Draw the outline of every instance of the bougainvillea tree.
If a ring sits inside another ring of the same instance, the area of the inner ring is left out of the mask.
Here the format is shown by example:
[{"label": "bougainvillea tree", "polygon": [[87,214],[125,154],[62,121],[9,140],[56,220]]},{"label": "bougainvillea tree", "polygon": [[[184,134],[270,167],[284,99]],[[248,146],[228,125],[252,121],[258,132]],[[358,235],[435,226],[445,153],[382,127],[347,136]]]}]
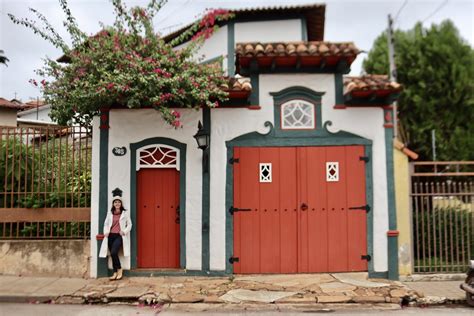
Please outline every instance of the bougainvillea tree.
[{"label": "bougainvillea tree", "polygon": [[[166,2],[153,0],[145,7],[135,7],[128,9],[121,0],[112,0],[115,13],[115,23],[111,26],[103,26],[101,31],[93,35],[88,35],[81,31],[70,11],[66,0],[58,0],[66,16],[64,25],[71,37],[72,43],[71,47],[61,38],[43,15],[34,9],[30,9],[43,24],[43,29],[37,26],[36,21],[9,15],[13,22],[30,28],[36,33],[63,51],[65,63],[46,57],[44,67],[36,72],[42,79],[30,81],[39,86],[46,102],[52,106],[51,117],[60,124],[88,124],[101,109],[117,105],[132,108],[152,107],[159,111],[164,120],[175,127],[180,126],[180,113],[172,108],[185,108],[214,107],[226,99],[227,95],[220,87],[225,81],[220,67],[200,63],[193,56],[204,40],[211,36],[216,29],[218,22],[233,17],[227,10],[209,10],[205,16],[172,41],[165,42],[153,28],[153,18]],[[190,39],[188,44],[175,47]]]}]

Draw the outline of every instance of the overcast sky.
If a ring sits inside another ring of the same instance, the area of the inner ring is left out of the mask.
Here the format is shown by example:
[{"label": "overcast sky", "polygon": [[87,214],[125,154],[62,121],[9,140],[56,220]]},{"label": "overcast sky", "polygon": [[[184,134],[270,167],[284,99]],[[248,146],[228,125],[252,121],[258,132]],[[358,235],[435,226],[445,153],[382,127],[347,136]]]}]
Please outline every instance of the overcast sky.
[{"label": "overcast sky", "polygon": [[[158,14],[155,20],[156,29],[165,34],[191,22],[207,8],[235,8],[276,5],[319,3],[326,3],[325,41],[353,41],[360,50],[369,51],[374,40],[387,26],[387,15],[398,16],[394,27],[404,30],[412,28],[417,21],[422,21],[425,26],[440,22],[446,19],[451,19],[459,30],[461,35],[470,45],[474,47],[474,1],[468,0],[330,0],[324,1],[290,0],[170,0]],[[67,35],[62,26],[64,15],[60,8],[58,0],[0,0],[0,48],[10,60],[7,67],[0,65],[0,97],[11,99],[15,97],[25,102],[33,98],[40,97],[40,91],[28,83],[29,78],[39,79],[33,71],[43,66],[42,59],[46,56],[54,58],[62,55],[60,51],[25,27],[13,24],[6,14],[11,13],[18,17],[34,18],[28,7],[36,9],[45,15],[58,32],[66,39]],[[100,30],[99,21],[110,26],[113,22],[113,8],[109,0],[69,0],[70,8],[81,29],[91,34]],[[352,75],[360,75],[362,61],[366,55],[361,53],[352,66]],[[124,0],[128,7],[139,4],[147,4],[148,0]]]}]

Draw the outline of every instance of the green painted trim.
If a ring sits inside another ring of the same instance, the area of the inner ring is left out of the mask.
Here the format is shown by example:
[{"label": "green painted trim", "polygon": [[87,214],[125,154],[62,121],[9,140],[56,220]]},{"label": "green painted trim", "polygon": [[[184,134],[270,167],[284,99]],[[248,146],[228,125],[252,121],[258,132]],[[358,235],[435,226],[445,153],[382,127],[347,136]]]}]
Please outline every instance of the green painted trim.
[{"label": "green painted trim", "polygon": [[[229,276],[229,274],[224,271],[213,271],[191,270],[124,270],[124,276],[147,277],[172,276],[203,276],[216,277]],[[109,270],[110,276],[113,271]]]},{"label": "green painted trim", "polygon": [[372,156],[372,146],[365,146],[365,156],[369,157],[369,161],[367,162],[365,167],[366,183],[366,203],[371,206],[371,211],[367,213],[367,253],[373,258],[368,263],[368,268],[369,276],[371,273],[375,273],[374,268],[374,249],[373,245],[374,243],[374,237],[373,216],[374,210],[373,205],[373,174],[372,167],[373,169]]},{"label": "green painted trim", "polygon": [[259,13],[258,16],[254,15],[241,16],[234,19],[233,22],[237,23],[256,22],[274,21],[285,20],[296,20],[300,19],[304,15],[301,13],[290,13],[286,12],[282,14],[277,14],[270,12],[268,13]]},{"label": "green painted trim", "polygon": [[[202,265],[201,269],[205,272],[210,272],[210,175],[211,169],[210,158],[210,145],[203,153],[203,155],[207,155],[207,168],[208,172],[203,171],[205,170],[204,164],[206,163],[205,159],[202,160]],[[204,108],[202,112],[203,116],[203,128],[209,132],[210,138],[210,144],[212,144],[211,133],[211,113],[209,108]]]},{"label": "green painted trim", "polygon": [[[322,127],[322,120],[321,99],[325,92],[317,92],[308,88],[300,86],[294,86],[292,87],[286,88],[278,92],[271,92],[270,95],[272,95],[274,100],[274,113],[275,135],[290,135],[293,137],[305,137],[318,135],[319,131]],[[295,99],[304,100],[314,105],[315,109],[315,129],[299,130],[285,130],[281,129],[281,105]]]},{"label": "green painted trim", "polygon": [[259,75],[255,73],[252,73],[250,76],[250,81],[252,88],[250,97],[249,97],[251,106],[252,105],[258,105],[260,104],[259,99]]},{"label": "green painted trim", "polygon": [[336,105],[343,105],[344,103],[344,93],[343,78],[343,74],[341,73],[337,73],[334,75],[335,81],[335,89]]},{"label": "green painted trim", "polygon": [[[386,175],[387,179],[388,220],[388,230],[397,230],[397,220],[396,211],[395,190],[394,171],[393,135],[393,128],[385,128]],[[392,280],[398,280],[399,276],[398,259],[398,237],[388,237],[388,277]],[[383,110],[384,118],[387,113],[392,114],[392,108]]]},{"label": "green painted trim", "polygon": [[270,129],[266,134],[261,134],[257,132],[253,132],[239,136],[230,141],[225,142],[228,145],[253,147],[268,146],[310,146],[351,145],[368,145],[372,144],[372,141],[352,133],[341,131],[334,133],[330,132],[327,128],[332,125],[331,121],[327,121],[323,124],[323,128],[315,131],[298,133],[278,132],[268,120],[264,125]]},{"label": "green painted trim", "polygon": [[370,270],[368,274],[369,278],[380,279],[388,279],[388,273],[387,271],[383,272],[370,272]]},{"label": "green painted trim", "polygon": [[337,103],[355,107],[360,106],[372,106],[376,107],[392,105],[399,97],[399,93],[393,93],[385,97],[377,97],[374,91],[374,94],[370,96],[363,98],[353,98],[350,94],[344,95],[342,103]]},{"label": "green painted trim", "polygon": [[[262,134],[255,132],[242,135],[226,142],[227,151],[226,178],[226,188],[225,217],[226,233],[225,237],[226,255],[226,273],[233,274],[233,266],[228,260],[233,254],[233,217],[228,211],[233,204],[233,165],[228,162],[233,156],[233,151],[235,147],[269,147],[318,146],[365,145],[365,153],[369,156],[369,161],[366,166],[366,196],[368,205],[373,205],[372,164],[372,141],[351,133],[341,131],[337,133],[332,133],[327,130],[327,126],[331,125],[331,121],[327,121],[323,126],[315,135],[309,134],[298,137],[286,137],[276,133],[271,122],[266,122],[265,126],[269,128],[268,134]],[[373,219],[372,212],[368,213],[368,250],[372,252],[373,246]],[[373,263],[369,260],[369,274],[371,268],[373,272]]]},{"label": "green painted trim", "polygon": [[233,156],[233,147],[227,145],[226,173],[226,177],[225,210],[225,233],[225,254],[226,252],[225,263],[226,265],[225,272],[229,274],[233,274],[233,265],[229,262],[229,258],[233,257],[233,217],[228,211],[233,204],[233,165],[229,163],[230,160]]},{"label": "green painted trim", "polygon": [[[136,204],[137,185],[136,156],[136,151],[144,146],[156,144],[162,144],[171,146],[176,148],[179,150],[180,160],[180,267],[184,269],[186,266],[186,198],[186,145],[170,138],[158,137],[153,138],[149,138],[136,143],[130,143],[130,212],[132,223],[137,223],[137,208]],[[132,229],[131,234],[131,269],[137,268],[137,242],[136,229]]]},{"label": "green painted trim", "polygon": [[[98,225],[99,233],[103,232],[104,223],[108,209],[108,157],[109,135],[109,111],[104,109],[101,113],[99,123],[100,140],[99,151],[99,182]],[[103,277],[108,275],[108,263],[107,258],[100,258],[99,255],[100,248],[102,241],[97,241],[97,277]],[[106,117],[106,121],[102,119]],[[96,238],[92,236],[93,240]]]},{"label": "green painted trim", "polygon": [[233,77],[235,74],[235,22],[233,21],[229,21],[227,25],[227,73],[229,77]]},{"label": "green painted trim", "polygon": [[304,15],[301,19],[301,27],[302,27],[301,31],[302,37],[302,41],[308,41],[307,23],[306,17]]}]

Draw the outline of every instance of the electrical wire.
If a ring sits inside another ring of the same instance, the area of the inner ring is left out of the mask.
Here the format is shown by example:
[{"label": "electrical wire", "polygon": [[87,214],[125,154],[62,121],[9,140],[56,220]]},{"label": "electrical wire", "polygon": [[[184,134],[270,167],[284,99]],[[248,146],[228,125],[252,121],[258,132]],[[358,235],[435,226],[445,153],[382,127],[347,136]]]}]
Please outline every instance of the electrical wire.
[{"label": "electrical wire", "polygon": [[397,20],[400,14],[408,2],[408,0],[405,0],[399,9],[396,15],[395,14],[394,22],[394,24]]},{"label": "electrical wire", "polygon": [[427,20],[431,18],[433,16],[445,6],[449,1],[450,0],[446,0],[438,6],[434,11],[423,20],[422,19],[422,23],[423,23]]},{"label": "electrical wire", "polygon": [[[165,21],[172,16],[179,10],[185,6],[190,2],[190,0],[186,0],[181,6],[178,6],[175,10],[171,11],[168,15],[158,21],[161,23]],[[170,26],[161,28],[161,30],[171,28],[169,27]],[[171,27],[174,26],[173,24]]]}]

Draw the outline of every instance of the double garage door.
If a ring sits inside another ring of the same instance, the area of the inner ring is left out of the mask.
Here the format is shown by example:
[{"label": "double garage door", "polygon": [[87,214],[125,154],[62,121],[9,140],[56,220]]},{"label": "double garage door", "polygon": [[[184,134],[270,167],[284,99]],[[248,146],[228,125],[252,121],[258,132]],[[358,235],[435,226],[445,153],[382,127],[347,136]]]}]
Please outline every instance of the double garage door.
[{"label": "double garage door", "polygon": [[367,262],[364,257],[367,253],[367,206],[365,190],[365,159],[363,146],[330,146],[326,147],[234,147],[234,158],[239,158],[234,164],[234,211],[233,215],[234,251],[234,273],[289,273],[367,271]]}]

